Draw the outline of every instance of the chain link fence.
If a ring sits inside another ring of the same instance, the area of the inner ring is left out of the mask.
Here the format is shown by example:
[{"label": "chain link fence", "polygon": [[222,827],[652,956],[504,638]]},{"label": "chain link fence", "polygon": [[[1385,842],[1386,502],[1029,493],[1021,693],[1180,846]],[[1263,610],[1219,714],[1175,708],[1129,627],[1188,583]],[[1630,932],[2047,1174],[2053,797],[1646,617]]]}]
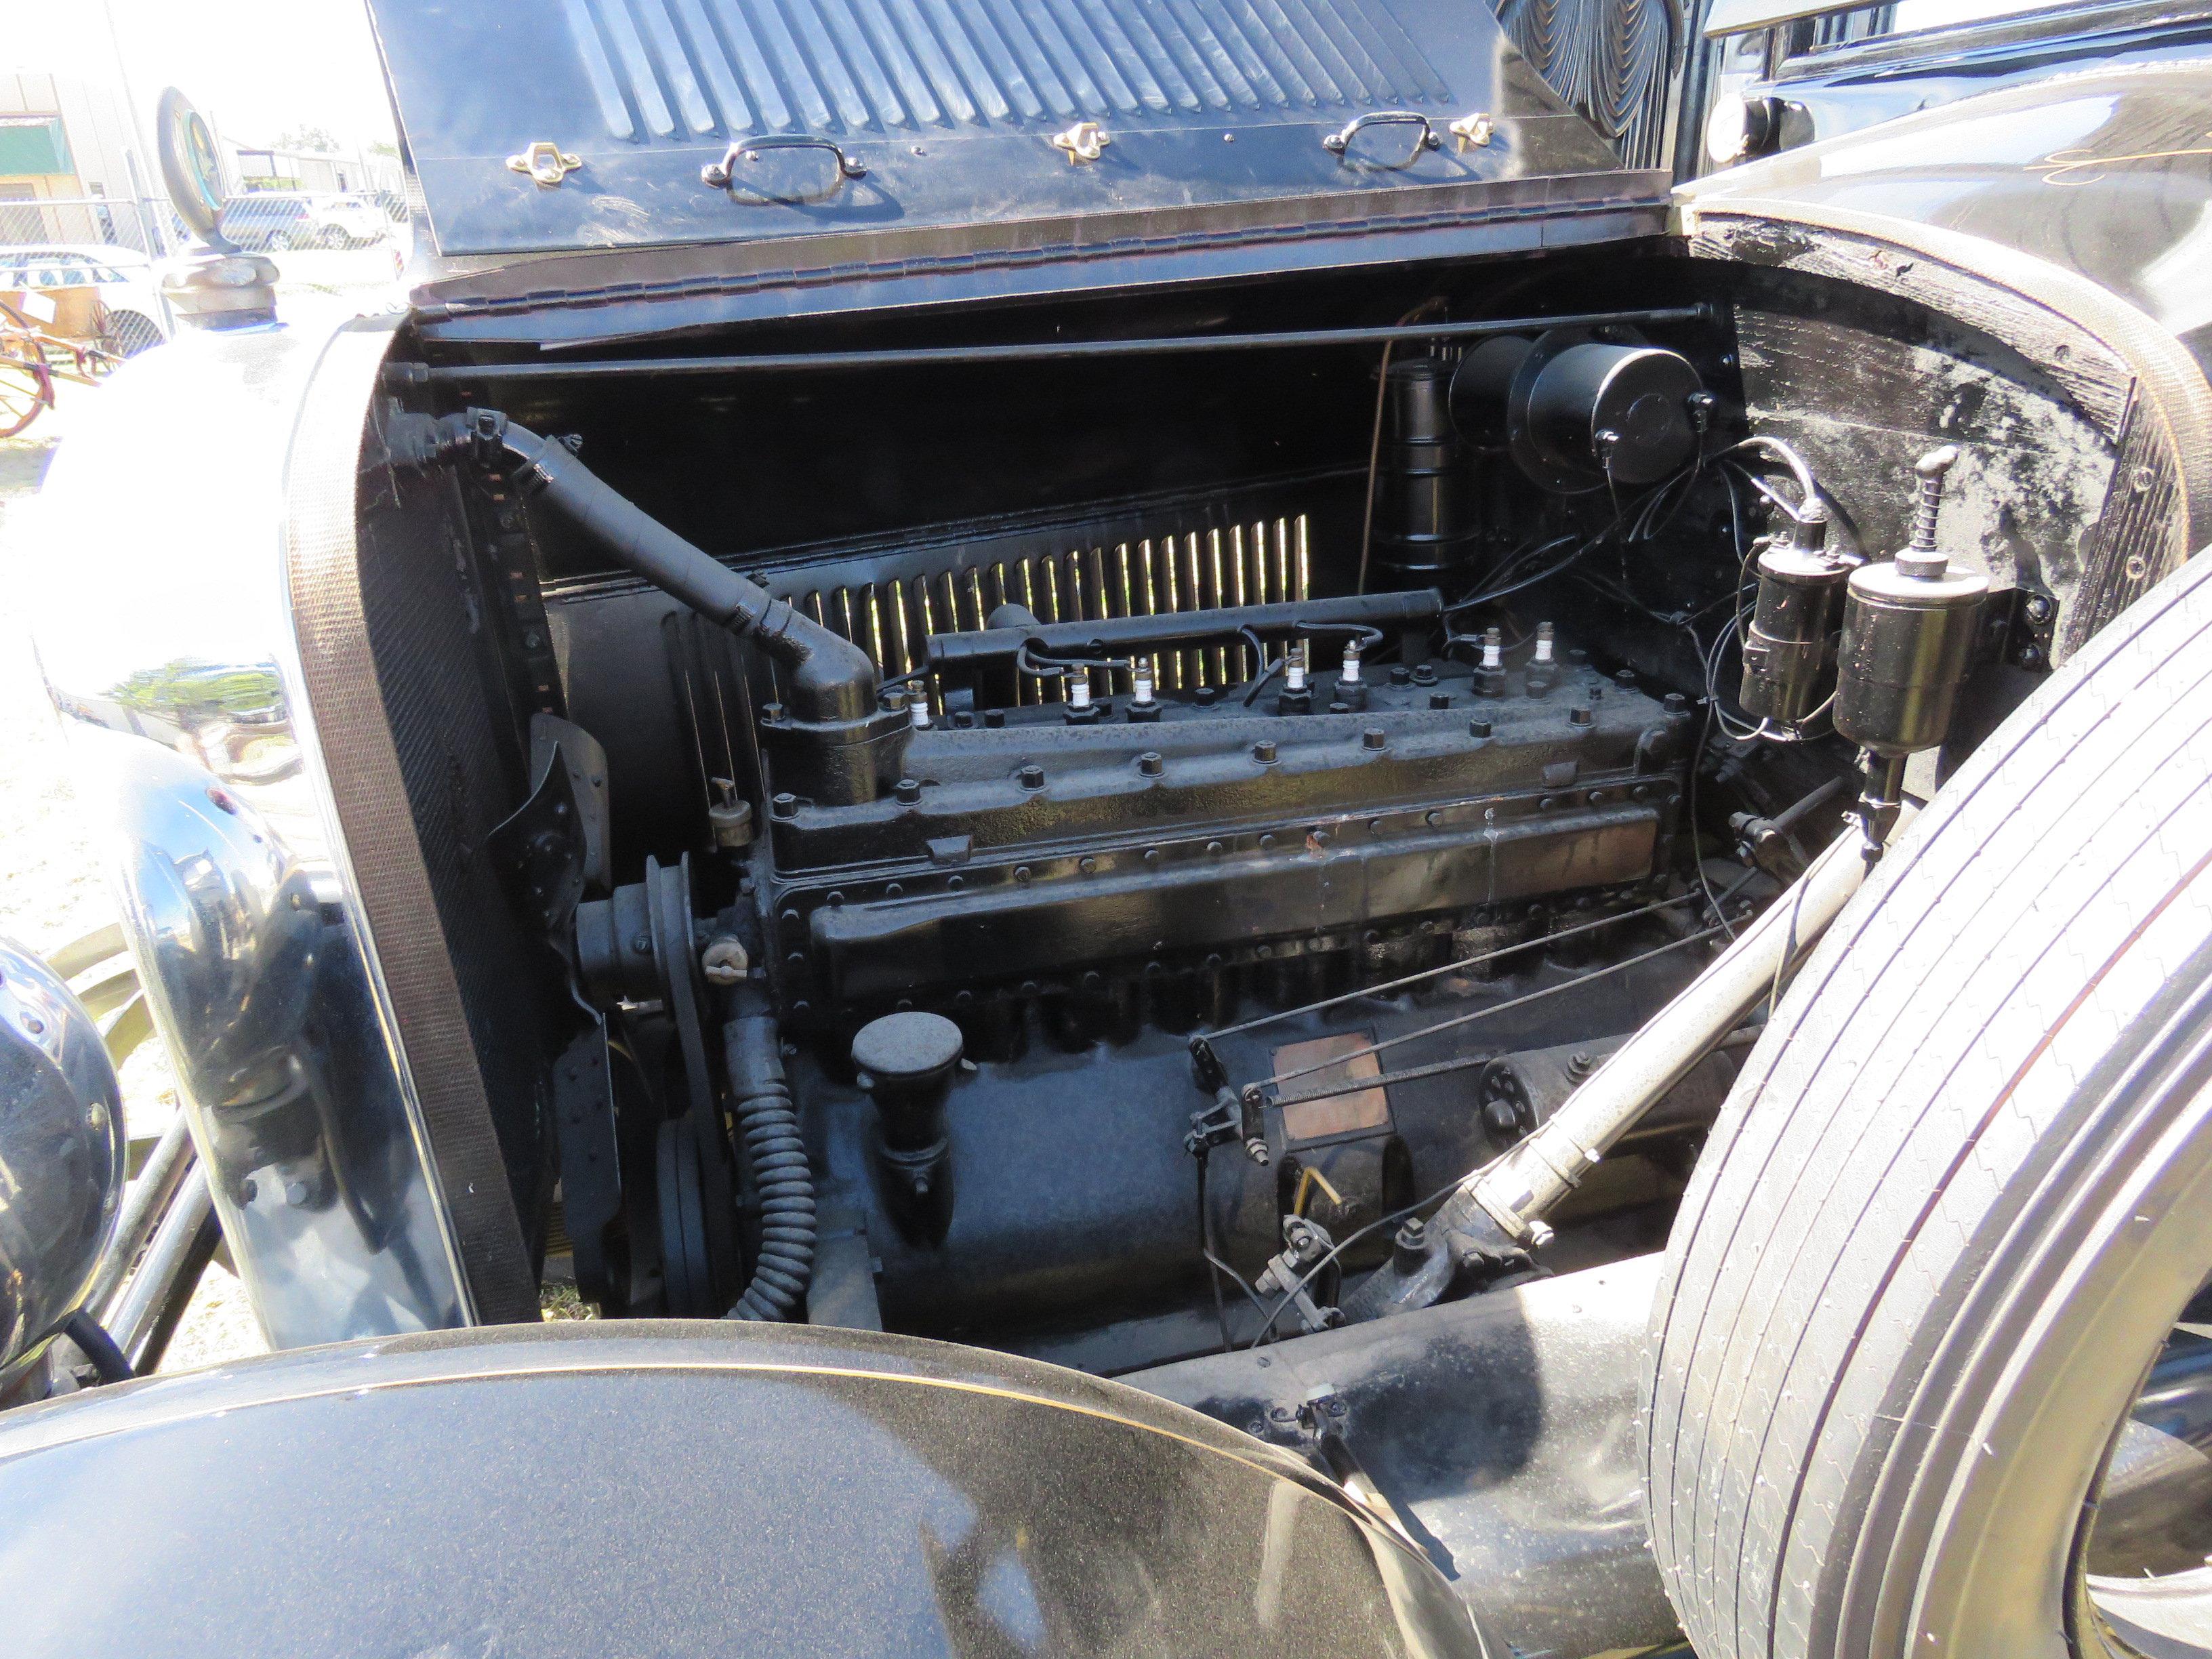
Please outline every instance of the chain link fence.
[{"label": "chain link fence", "polygon": [[[242,251],[268,256],[277,265],[280,303],[286,294],[331,296],[367,306],[397,301],[412,242],[406,204],[396,191],[362,190],[346,191],[247,191],[226,202],[221,221],[222,234]],[[62,288],[97,282],[112,306],[116,284],[157,292],[160,262],[185,251],[194,240],[166,198],[0,198],[0,289]]]},{"label": "chain link fence", "polygon": [[155,259],[182,248],[187,239],[184,227],[167,200],[93,197],[76,198],[27,197],[0,198],[0,248],[55,247],[110,248]]}]

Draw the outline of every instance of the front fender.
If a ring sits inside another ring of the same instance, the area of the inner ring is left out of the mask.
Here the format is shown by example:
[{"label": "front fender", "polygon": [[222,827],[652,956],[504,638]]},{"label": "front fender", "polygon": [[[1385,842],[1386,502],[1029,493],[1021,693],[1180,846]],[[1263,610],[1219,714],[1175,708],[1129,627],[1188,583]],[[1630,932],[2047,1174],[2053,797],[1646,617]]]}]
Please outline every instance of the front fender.
[{"label": "front fender", "polygon": [[[318,728],[307,671],[331,646],[301,634],[291,589],[302,483],[295,459],[310,421],[358,435],[396,319],[319,330],[284,327],[185,337],[125,368],[90,404],[22,521],[32,633],[85,813],[86,845],[103,860],[231,1250],[270,1341],[279,1347],[442,1327],[495,1316],[466,1261],[392,988],[366,910]],[[325,514],[351,519],[351,466]]]}]

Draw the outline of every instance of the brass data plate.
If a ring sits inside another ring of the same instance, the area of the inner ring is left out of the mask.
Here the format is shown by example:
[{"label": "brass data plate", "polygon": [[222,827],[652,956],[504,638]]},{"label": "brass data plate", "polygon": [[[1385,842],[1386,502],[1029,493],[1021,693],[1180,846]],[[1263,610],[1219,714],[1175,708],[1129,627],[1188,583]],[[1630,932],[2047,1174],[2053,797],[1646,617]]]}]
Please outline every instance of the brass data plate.
[{"label": "brass data plate", "polygon": [[[1316,1142],[1388,1127],[1390,1120],[1386,1091],[1378,1086],[1287,1105],[1282,1108],[1284,1132],[1290,1144]],[[1273,1052],[1273,1070],[1279,1074],[1333,1060],[1325,1069],[1297,1079],[1292,1086],[1299,1095],[1380,1078],[1379,1057],[1367,1050],[1373,1039],[1364,1033],[1346,1033],[1287,1045]]]}]

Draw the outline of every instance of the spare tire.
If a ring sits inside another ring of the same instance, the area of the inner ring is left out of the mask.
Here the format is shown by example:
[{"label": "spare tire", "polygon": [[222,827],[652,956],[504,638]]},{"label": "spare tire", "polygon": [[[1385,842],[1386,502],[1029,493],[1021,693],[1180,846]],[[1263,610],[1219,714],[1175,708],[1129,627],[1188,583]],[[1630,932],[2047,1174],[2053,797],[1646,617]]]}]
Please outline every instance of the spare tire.
[{"label": "spare tire", "polygon": [[1643,1398],[1650,1522],[1658,1566],[1699,1659],[2106,1654],[2116,1614],[2084,1570],[2102,1469],[2148,1368],[2212,1265],[2212,557],[2199,557],[2110,626],[1985,742],[1875,870],[1785,997],[1729,1098],[1679,1212],[1654,1308]]}]

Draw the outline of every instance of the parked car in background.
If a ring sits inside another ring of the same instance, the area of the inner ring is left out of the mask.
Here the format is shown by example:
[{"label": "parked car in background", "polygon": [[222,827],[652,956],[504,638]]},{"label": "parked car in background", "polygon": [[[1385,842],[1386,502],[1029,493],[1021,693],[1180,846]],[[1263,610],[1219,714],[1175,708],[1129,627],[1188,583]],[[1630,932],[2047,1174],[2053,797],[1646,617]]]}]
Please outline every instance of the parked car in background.
[{"label": "parked car in background", "polygon": [[391,216],[366,195],[255,191],[233,198],[223,206],[222,233],[245,252],[272,252],[314,248],[333,249],[365,247],[391,236],[395,228]]},{"label": "parked car in background", "polygon": [[[116,356],[131,356],[166,340],[171,330],[151,260],[134,250],[104,245],[50,245],[0,247],[0,300],[9,300],[33,323],[53,323],[62,310],[82,308],[92,314],[90,342]],[[88,290],[97,304],[85,305]]]}]

